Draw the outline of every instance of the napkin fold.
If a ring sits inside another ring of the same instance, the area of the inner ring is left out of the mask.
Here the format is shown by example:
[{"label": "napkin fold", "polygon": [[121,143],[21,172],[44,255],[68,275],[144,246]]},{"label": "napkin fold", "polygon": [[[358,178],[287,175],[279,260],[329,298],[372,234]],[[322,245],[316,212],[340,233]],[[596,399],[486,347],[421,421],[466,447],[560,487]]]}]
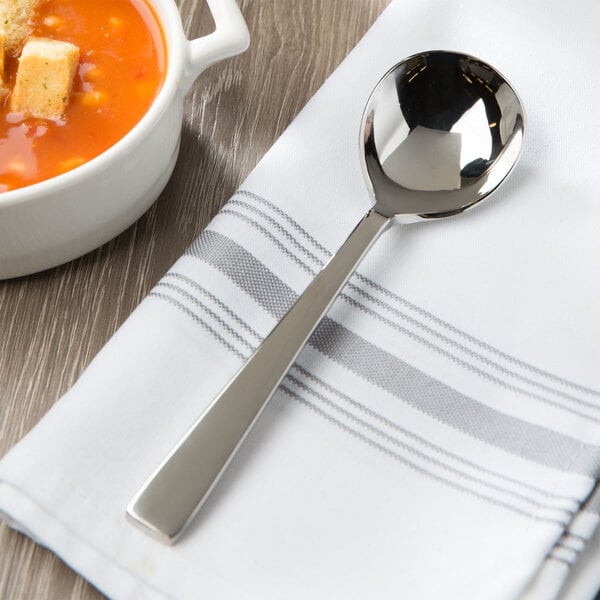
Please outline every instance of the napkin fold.
[{"label": "napkin fold", "polygon": [[[0,463],[0,509],[10,524],[52,550],[102,591],[115,598],[511,598],[593,597],[599,583],[593,562],[600,553],[592,537],[600,519],[600,318],[600,203],[596,200],[600,82],[589,68],[600,60],[600,5],[586,0],[574,5],[542,0],[495,2],[393,1],[363,39],[298,116],[211,224],[169,271],[84,372],[79,381]],[[511,80],[529,112],[526,144],[519,167],[492,199],[459,218],[389,229],[366,258],[311,339],[190,529],[174,547],[163,547],[125,520],[125,507],[139,486],[301,293],[371,205],[360,167],[357,140],[362,110],[372,88],[390,66],[414,52],[439,48],[467,52],[490,62]]]}]

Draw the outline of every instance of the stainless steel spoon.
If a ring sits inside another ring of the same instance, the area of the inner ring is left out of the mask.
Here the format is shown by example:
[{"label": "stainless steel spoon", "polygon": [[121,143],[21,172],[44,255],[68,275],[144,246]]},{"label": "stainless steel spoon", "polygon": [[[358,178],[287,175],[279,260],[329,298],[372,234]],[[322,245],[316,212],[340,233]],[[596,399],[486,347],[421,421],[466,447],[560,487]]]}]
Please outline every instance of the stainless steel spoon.
[{"label": "stainless steel spoon", "polygon": [[334,256],[274,329],[194,424],[133,498],[127,509],[128,515],[148,532],[168,544],[175,541],[200,507],[314,330],[362,259],[380,235],[392,222],[407,223],[459,214],[484,199],[506,178],[518,159],[524,134],[524,112],[519,98],[508,82],[491,66],[471,56],[451,52],[431,51],[411,56],[390,69],[377,85],[369,99],[363,117],[360,143],[366,180],[375,203]]}]

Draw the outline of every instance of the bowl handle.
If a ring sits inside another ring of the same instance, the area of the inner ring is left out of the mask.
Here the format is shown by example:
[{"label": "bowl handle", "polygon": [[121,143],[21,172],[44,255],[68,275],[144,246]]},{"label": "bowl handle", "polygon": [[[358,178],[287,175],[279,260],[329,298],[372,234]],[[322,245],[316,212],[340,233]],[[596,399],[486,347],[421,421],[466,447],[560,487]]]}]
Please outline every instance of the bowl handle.
[{"label": "bowl handle", "polygon": [[184,90],[188,89],[199,75],[207,68],[221,60],[241,53],[247,49],[250,41],[249,32],[243,16],[235,0],[206,0],[215,23],[215,30],[209,35],[188,42],[188,59],[183,86]]}]

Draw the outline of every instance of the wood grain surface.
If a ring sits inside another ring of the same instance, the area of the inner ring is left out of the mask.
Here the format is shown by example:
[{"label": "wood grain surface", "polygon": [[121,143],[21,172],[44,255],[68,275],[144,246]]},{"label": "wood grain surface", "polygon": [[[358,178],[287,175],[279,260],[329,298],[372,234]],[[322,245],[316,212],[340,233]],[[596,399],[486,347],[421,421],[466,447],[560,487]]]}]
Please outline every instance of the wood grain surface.
[{"label": "wood grain surface", "polygon": [[[71,385],[112,334],[229,197],[279,135],[360,38],[385,6],[388,0],[240,0],[251,34],[251,47],[245,54],[213,67],[201,76],[187,98],[180,158],[171,181],[150,211],[122,235],[94,252],[64,266],[32,276],[0,282],[0,456],[21,439]],[[0,598],[14,600],[50,599],[71,600],[102,598],[101,594],[48,551],[2,524],[0,528]],[[187,35],[192,38],[210,32],[213,22],[203,0],[178,0]]]}]

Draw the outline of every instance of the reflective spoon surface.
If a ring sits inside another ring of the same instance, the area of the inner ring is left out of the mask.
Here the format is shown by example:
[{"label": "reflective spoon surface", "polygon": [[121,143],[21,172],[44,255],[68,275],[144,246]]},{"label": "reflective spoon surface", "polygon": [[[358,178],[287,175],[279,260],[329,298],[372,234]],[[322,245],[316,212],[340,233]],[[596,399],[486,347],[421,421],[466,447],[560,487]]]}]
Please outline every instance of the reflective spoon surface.
[{"label": "reflective spoon surface", "polygon": [[505,78],[489,65],[471,56],[451,52],[431,51],[411,56],[391,68],[374,88],[364,112],[361,130],[361,147],[365,176],[374,204],[330,261],[233,378],[213,401],[140,489],[127,508],[127,515],[146,531],[164,542],[171,544],[178,538],[206,498],[310,336],[364,256],[385,229],[393,222],[408,223],[459,214],[484,199],[506,178],[519,157],[524,133],[524,111],[518,96]]}]

